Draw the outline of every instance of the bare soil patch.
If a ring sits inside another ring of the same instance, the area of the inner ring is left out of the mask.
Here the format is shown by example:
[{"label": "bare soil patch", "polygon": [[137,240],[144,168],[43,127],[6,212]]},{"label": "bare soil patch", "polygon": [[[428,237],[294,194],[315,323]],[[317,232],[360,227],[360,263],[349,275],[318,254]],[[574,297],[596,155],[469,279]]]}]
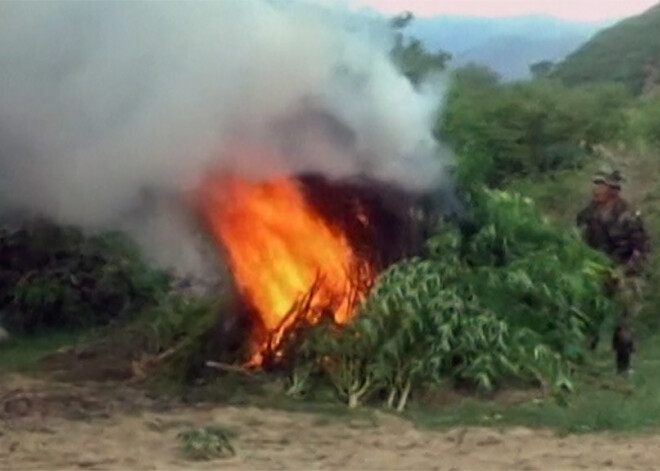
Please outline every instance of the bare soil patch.
[{"label": "bare soil patch", "polygon": [[[629,438],[606,435],[560,437],[550,432],[522,428],[496,429],[465,428],[444,432],[418,430],[408,421],[384,414],[376,414],[373,420],[362,418],[336,420],[322,415],[243,407],[227,407],[212,405],[190,406],[148,397],[140,391],[121,387],[61,384],[13,376],[2,378],[0,385],[0,470],[171,470],[340,469],[499,470],[569,470],[598,469],[645,470],[656,469],[660,447],[660,437],[652,436]],[[236,432],[237,436],[232,442],[237,452],[235,457],[215,461],[195,462],[187,460],[178,449],[177,434],[189,426],[202,427],[217,423]]]}]

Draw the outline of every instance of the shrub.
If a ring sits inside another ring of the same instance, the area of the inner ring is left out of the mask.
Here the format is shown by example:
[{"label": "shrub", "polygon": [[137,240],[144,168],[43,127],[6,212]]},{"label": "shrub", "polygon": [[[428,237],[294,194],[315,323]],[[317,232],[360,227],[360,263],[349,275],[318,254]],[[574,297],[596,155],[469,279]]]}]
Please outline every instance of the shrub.
[{"label": "shrub", "polygon": [[446,228],[430,239],[425,257],[408,260],[394,266],[380,276],[376,286],[354,322],[341,329],[329,323],[313,329],[305,338],[295,367],[297,371],[306,370],[306,378],[320,378],[333,386],[352,408],[377,394],[386,398],[387,406],[403,410],[410,394],[421,387],[437,385],[447,380],[489,391],[507,382],[537,383],[547,388],[571,388],[570,374],[573,366],[583,360],[589,337],[613,309],[601,283],[611,268],[607,259],[585,246],[574,233],[560,230],[538,214],[530,200],[502,192],[486,191],[477,195],[476,202],[481,228],[470,240],[464,241],[454,229]]},{"label": "shrub", "polygon": [[640,108],[640,116],[637,125],[639,126],[642,137],[655,146],[660,146],[660,97],[658,97],[642,104]]},{"label": "shrub", "polygon": [[230,441],[236,435],[232,431],[221,426],[215,425],[202,428],[187,429],[178,434],[181,448],[187,458],[193,460],[209,460],[232,457],[235,455],[235,450]]},{"label": "shrub", "polygon": [[624,87],[615,85],[597,85],[568,88],[555,81],[541,80],[526,83],[502,84],[481,69],[474,68],[457,72],[447,99],[445,112],[437,124],[437,135],[452,146],[459,155],[459,174],[464,178],[462,183],[497,186],[508,178],[582,166],[594,145],[616,140],[625,128],[626,122],[623,105],[629,99]]},{"label": "shrub", "polygon": [[62,328],[77,328],[105,324],[115,318],[134,313],[148,306],[157,304],[159,298],[168,291],[170,280],[164,273],[150,268],[142,262],[135,248],[123,237],[114,233],[86,236],[79,230],[38,223],[13,232],[7,231],[0,232],[0,321],[8,330],[18,333],[33,333],[44,330]]}]

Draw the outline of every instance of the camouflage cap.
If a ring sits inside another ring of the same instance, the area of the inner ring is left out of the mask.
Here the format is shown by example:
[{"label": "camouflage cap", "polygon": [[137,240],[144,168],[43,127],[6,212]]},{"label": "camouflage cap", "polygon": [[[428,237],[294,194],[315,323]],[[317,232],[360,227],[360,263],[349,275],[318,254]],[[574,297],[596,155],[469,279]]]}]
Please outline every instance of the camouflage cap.
[{"label": "camouflage cap", "polygon": [[602,170],[595,173],[592,181],[596,184],[604,184],[613,188],[617,189],[621,189],[621,183],[625,181],[619,170],[610,171],[606,171]]}]

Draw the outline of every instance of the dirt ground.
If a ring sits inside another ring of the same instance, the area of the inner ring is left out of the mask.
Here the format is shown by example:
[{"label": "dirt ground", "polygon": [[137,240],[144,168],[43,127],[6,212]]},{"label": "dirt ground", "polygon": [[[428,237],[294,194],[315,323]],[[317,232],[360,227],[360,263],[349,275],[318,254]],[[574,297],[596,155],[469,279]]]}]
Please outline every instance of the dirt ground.
[{"label": "dirt ground", "polygon": [[[82,386],[38,381],[18,376],[0,377],[0,470],[264,470],[291,469],[522,470],[580,470],[599,469],[652,470],[660,467],[660,435],[630,439],[605,435],[557,437],[554,433],[520,428],[502,430],[488,429],[460,429],[447,432],[418,431],[410,422],[383,414],[373,420],[361,418],[334,420],[323,415],[211,405],[188,406],[149,397],[133,390],[114,387]],[[237,456],[221,460],[198,462],[186,460],[178,448],[177,434],[188,426],[203,426],[220,423],[238,433],[232,442]]]}]

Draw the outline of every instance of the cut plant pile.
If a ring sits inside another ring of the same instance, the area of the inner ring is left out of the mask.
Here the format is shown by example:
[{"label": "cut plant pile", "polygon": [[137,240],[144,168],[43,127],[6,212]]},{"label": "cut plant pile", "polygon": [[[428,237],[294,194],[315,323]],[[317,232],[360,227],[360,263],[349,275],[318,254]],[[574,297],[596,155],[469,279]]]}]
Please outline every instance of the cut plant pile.
[{"label": "cut plant pile", "polygon": [[[606,258],[586,247],[575,233],[556,226],[540,215],[530,200],[506,192],[482,190],[471,193],[477,231],[467,235],[450,223],[438,228],[421,255],[396,263],[380,274],[371,293],[357,308],[355,320],[340,326],[330,317],[318,320],[319,324],[304,326],[286,342],[274,378],[283,373],[289,379],[284,391],[297,398],[329,388],[352,408],[369,401],[402,411],[411,397],[449,384],[487,392],[502,386],[541,386],[545,392],[571,391],[573,370],[584,360],[589,340],[614,309],[604,290],[612,269]],[[121,325],[94,345],[53,356],[45,364],[48,368],[63,370],[77,379],[103,379],[140,380],[162,371],[182,382],[213,373],[207,366],[215,361],[228,362],[226,338],[222,338],[222,314],[230,308],[225,299],[219,304],[167,293],[149,277],[156,274],[134,268],[128,273],[113,270],[113,262],[105,261],[98,284],[113,272],[120,280],[130,280],[122,289],[135,286],[143,272],[148,296],[142,306],[143,315],[128,325]],[[13,306],[20,301],[21,282],[13,286]],[[79,266],[67,268],[71,277],[82,277]],[[58,289],[66,293],[70,286],[57,277]],[[67,312],[66,305],[58,296],[52,303]],[[75,263],[85,263],[84,251]],[[83,303],[79,309],[91,309]]]},{"label": "cut plant pile", "polygon": [[474,193],[480,231],[465,239],[453,228],[447,227],[429,240],[426,254],[395,265],[380,276],[375,288],[353,322],[344,327],[328,322],[310,330],[290,347],[291,373],[289,392],[299,394],[318,385],[331,385],[351,408],[379,396],[388,407],[403,410],[411,394],[449,381],[489,391],[505,383],[542,386],[546,391],[572,390],[571,372],[584,359],[590,338],[614,309],[603,287],[612,269],[606,258],[586,247],[574,232],[558,229],[538,213],[530,200],[500,191]]}]

